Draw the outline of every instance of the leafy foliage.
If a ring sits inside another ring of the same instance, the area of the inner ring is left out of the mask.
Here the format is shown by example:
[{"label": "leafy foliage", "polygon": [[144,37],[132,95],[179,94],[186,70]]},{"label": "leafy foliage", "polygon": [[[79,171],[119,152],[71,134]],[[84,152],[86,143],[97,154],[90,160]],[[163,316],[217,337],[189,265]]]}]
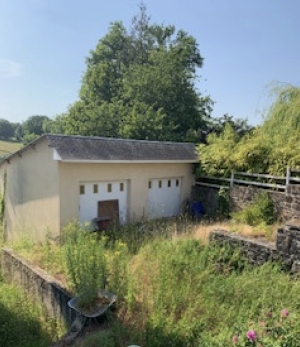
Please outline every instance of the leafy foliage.
[{"label": "leafy foliage", "polygon": [[42,310],[31,302],[18,288],[5,284],[0,279],[0,308],[1,312],[0,319],[0,345],[7,347],[23,346],[24,347],[38,347],[49,346],[52,340],[51,335],[51,323],[42,322]]},{"label": "leafy foliage", "polygon": [[29,117],[22,125],[23,141],[24,145],[34,140],[46,132],[44,130],[45,124],[44,126],[45,123],[50,121],[50,120],[47,116],[39,115]]},{"label": "leafy foliage", "polygon": [[204,97],[195,89],[195,83],[197,76],[197,69],[202,67],[203,59],[199,52],[198,45],[195,39],[182,30],[176,31],[174,26],[168,26],[152,24],[144,6],[143,2],[140,6],[140,13],[133,18],[131,29],[127,30],[121,22],[116,22],[111,25],[108,32],[99,42],[87,59],[87,68],[84,75],[79,95],[79,100],[72,105],[67,115],[65,131],[70,134],[110,136],[128,138],[156,140],[173,140],[177,141],[192,140],[199,140],[199,136],[205,129],[206,123],[205,118],[210,114],[212,102],[209,97]]},{"label": "leafy foliage", "polygon": [[207,141],[207,145],[203,144],[200,144],[197,149],[201,164],[200,170],[203,170],[205,173],[217,176],[229,176],[231,172],[236,165],[233,155],[240,140],[240,138],[231,126],[232,125],[227,124],[222,132],[219,137],[216,133],[208,134]]},{"label": "leafy foliage", "polygon": [[0,138],[4,140],[7,140],[13,137],[14,135],[15,128],[13,124],[8,121],[4,119],[0,119]]},{"label": "leafy foliage", "polygon": [[64,228],[64,239],[66,263],[69,278],[72,284],[72,288],[78,296],[79,294],[81,304],[88,306],[95,298],[99,290],[105,290],[107,282],[107,266],[104,254],[104,243],[100,241],[96,242],[95,235],[85,230],[77,223],[72,223]]},{"label": "leafy foliage", "polygon": [[210,120],[211,125],[210,128],[210,132],[214,132],[215,134],[219,135],[223,132],[224,128],[228,125],[231,126],[238,135],[241,136],[245,135],[252,131],[254,128],[250,125],[248,123],[246,119],[243,119],[239,118],[235,119],[234,117],[227,114],[224,114],[222,117],[218,118],[214,118]]},{"label": "leafy foliage", "polygon": [[[140,233],[139,238],[145,237],[145,242],[140,241],[141,248],[135,247],[136,252],[123,258],[119,258],[135,239],[127,236],[129,230],[125,228],[113,234],[113,240],[107,236],[105,251],[108,257],[109,275],[108,280],[109,290],[119,288],[117,308],[111,313],[112,317],[105,333],[102,331],[77,342],[76,347],[95,346],[103,339],[103,345],[109,347],[127,346],[133,344],[148,347],[168,346],[205,347],[233,346],[232,336],[238,335],[237,346],[259,346],[259,342],[265,346],[299,347],[299,332],[300,314],[298,300],[300,293],[299,281],[282,271],[279,265],[267,263],[259,267],[249,266],[237,250],[215,244],[203,245],[197,240],[191,239],[186,232],[181,238],[177,228],[176,237],[155,235],[151,232],[151,237],[137,228],[134,234]],[[93,237],[83,237],[80,242],[73,242],[74,252],[80,253],[82,247],[94,249],[90,242],[94,241],[102,247],[102,236],[98,239]],[[258,338],[251,345],[246,334],[251,330],[255,330]],[[279,314],[284,307],[284,314]],[[65,245],[60,244],[64,251]],[[290,317],[285,313],[290,311]],[[123,280],[118,282],[118,278]]]},{"label": "leafy foliage", "polygon": [[264,223],[268,225],[273,224],[276,220],[276,214],[273,202],[270,196],[267,192],[260,192],[256,197],[254,201],[242,210],[241,211],[232,213],[231,215],[233,219],[238,221],[252,226],[256,226],[260,225]]},{"label": "leafy foliage", "polygon": [[218,135],[208,136],[207,145],[200,145],[198,149],[199,157],[202,164],[202,169],[205,173],[213,175],[229,175],[230,170],[240,171],[255,172],[275,174],[281,174],[285,173],[287,165],[294,167],[299,166],[300,160],[300,153],[298,149],[300,144],[299,132],[300,122],[300,88],[291,85],[280,88],[276,88],[274,92],[276,97],[268,112],[263,124],[252,131],[240,136],[236,130],[230,125],[225,126],[222,132]]}]

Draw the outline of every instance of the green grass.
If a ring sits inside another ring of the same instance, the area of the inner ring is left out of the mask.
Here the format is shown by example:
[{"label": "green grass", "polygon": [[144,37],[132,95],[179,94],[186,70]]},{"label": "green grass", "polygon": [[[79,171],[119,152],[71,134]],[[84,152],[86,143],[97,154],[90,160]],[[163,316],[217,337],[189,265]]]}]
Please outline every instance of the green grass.
[{"label": "green grass", "polygon": [[13,153],[18,150],[23,146],[22,142],[12,141],[4,141],[0,140],[0,158],[3,157],[4,157],[12,153]]},{"label": "green grass", "polygon": [[[232,337],[236,336],[240,340],[236,346],[258,346],[299,347],[300,343],[300,282],[282,271],[278,264],[266,264],[260,267],[251,267],[241,257],[239,252],[215,245],[204,245],[187,231],[186,225],[182,236],[176,225],[177,237],[169,231],[164,233],[157,232],[160,228],[139,230],[132,226],[109,233],[103,238],[96,235],[86,234],[76,225],[70,225],[65,231],[65,238],[59,246],[49,242],[41,247],[40,251],[49,267],[59,264],[70,286],[76,291],[75,278],[78,282],[82,273],[82,280],[94,286],[92,279],[95,274],[91,268],[97,259],[105,260],[106,289],[116,293],[118,297],[116,309],[112,314],[108,329],[89,336],[78,343],[76,347],[97,346],[102,340],[101,347],[120,347],[135,344],[145,347],[199,347],[208,347],[233,346]],[[261,341],[252,343],[247,340],[246,332],[254,329]],[[291,314],[287,317],[281,317],[281,309],[287,309]],[[80,238],[76,237],[76,233],[81,232]],[[64,255],[68,255],[69,259],[64,259]]]},{"label": "green grass", "polygon": [[32,302],[16,287],[3,283],[0,279],[0,346],[11,347],[49,347],[55,334],[56,327],[53,320],[46,322],[43,318],[42,309]]}]

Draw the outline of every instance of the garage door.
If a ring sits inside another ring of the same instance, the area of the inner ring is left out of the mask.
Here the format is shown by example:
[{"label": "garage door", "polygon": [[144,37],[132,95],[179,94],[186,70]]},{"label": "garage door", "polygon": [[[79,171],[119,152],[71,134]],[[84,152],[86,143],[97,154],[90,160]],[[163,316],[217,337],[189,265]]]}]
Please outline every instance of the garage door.
[{"label": "garage door", "polygon": [[128,181],[124,180],[125,181],[99,182],[81,182],[79,189],[79,218],[81,223],[90,223],[94,218],[107,216],[110,217],[118,217],[120,224],[124,224],[127,222],[128,206]]},{"label": "garage door", "polygon": [[181,201],[180,197],[181,183],[181,178],[167,178],[163,179],[153,179],[149,180],[148,185],[148,218],[151,219],[166,217],[170,217],[178,215],[180,212]]}]

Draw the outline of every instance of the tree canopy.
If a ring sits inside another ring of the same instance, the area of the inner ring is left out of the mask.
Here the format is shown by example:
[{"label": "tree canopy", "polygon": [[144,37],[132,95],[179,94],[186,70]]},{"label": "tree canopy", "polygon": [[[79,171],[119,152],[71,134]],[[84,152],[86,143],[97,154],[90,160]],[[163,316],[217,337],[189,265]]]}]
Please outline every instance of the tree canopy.
[{"label": "tree canopy", "polygon": [[300,166],[300,138],[299,134],[300,124],[300,88],[295,86],[289,85],[276,89],[276,96],[275,100],[269,109],[262,125],[251,131],[245,135],[239,135],[229,123],[220,134],[209,135],[207,145],[199,145],[198,150],[202,170],[207,174],[216,175],[228,174],[231,170],[277,174],[282,174],[285,172],[287,165],[295,168]]},{"label": "tree canopy", "polygon": [[45,133],[45,125],[46,123],[51,121],[47,116],[41,115],[33,115],[35,116],[30,116],[22,125],[22,130],[23,142],[24,144],[28,143],[32,141],[40,136]]},{"label": "tree canopy", "polygon": [[7,140],[13,137],[14,135],[15,128],[14,124],[9,122],[8,120],[4,119],[0,119],[0,138],[4,140]]},{"label": "tree canopy", "polygon": [[95,49],[91,51],[86,61],[87,67],[83,78],[78,100],[70,108],[65,118],[65,132],[71,134],[110,136],[128,138],[157,140],[198,141],[207,124],[206,120],[211,111],[212,103],[208,96],[202,96],[196,88],[195,84],[198,77],[198,69],[202,67],[203,61],[198,45],[194,37],[182,30],[176,31],[174,26],[157,25],[151,23],[144,4],[142,2],[139,14],[133,18],[131,28],[127,30],[121,22],[112,23],[106,35],[100,39]]}]

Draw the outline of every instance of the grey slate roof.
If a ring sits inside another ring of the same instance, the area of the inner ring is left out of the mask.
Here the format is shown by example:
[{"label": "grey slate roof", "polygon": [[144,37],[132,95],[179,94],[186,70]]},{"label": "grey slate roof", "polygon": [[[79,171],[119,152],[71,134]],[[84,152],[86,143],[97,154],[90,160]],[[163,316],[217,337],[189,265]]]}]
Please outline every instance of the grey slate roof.
[{"label": "grey slate roof", "polygon": [[133,140],[129,140],[100,137],[92,137],[65,135],[45,135],[51,147],[55,148],[62,160],[73,161],[83,161],[87,160],[96,161],[185,161],[196,162],[198,159],[195,150],[195,145],[190,143],[161,142],[157,141]]}]

